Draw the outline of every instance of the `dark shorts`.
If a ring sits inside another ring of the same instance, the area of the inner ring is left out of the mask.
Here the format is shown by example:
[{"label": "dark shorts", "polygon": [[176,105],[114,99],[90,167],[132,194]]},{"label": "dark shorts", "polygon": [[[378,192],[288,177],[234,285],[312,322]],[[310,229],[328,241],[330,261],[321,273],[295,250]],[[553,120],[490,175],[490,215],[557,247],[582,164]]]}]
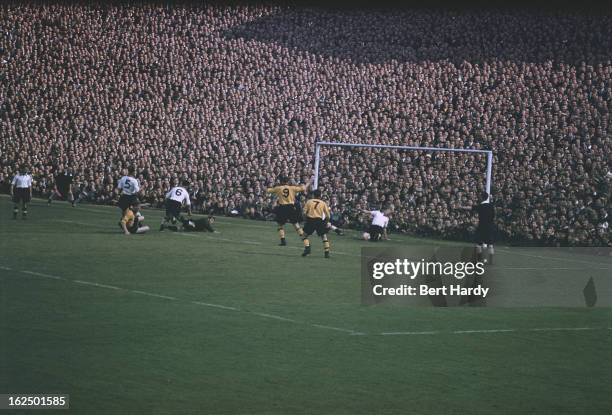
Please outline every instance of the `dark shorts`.
[{"label": "dark shorts", "polygon": [[173,218],[178,219],[180,215],[182,206],[180,202],[174,200],[168,199],[165,202],[166,212],[165,214],[167,219]]},{"label": "dark shorts", "polygon": [[306,235],[309,236],[311,235],[316,231],[319,236],[325,235],[328,231],[326,222],[321,219],[315,219],[307,217],[303,229]]},{"label": "dark shorts", "polygon": [[276,218],[276,222],[280,225],[284,225],[285,223],[289,223],[294,224],[300,221],[298,209],[296,208],[294,204],[289,204],[285,205],[278,205],[275,209]]},{"label": "dark shorts", "polygon": [[13,202],[16,203],[21,203],[19,202],[28,203],[31,201],[30,192],[29,188],[16,188],[14,192],[13,198]]},{"label": "dark shorts", "polygon": [[370,235],[370,240],[373,241],[378,241],[381,239],[383,232],[383,227],[376,225],[370,225],[368,232]]},{"label": "dark shorts", "polygon": [[53,195],[51,196],[56,200],[67,201],[71,199],[71,193],[69,188],[57,188],[52,191]]},{"label": "dark shorts", "polygon": [[70,187],[58,187],[57,190],[62,197],[68,197],[68,196],[71,192],[71,191]]},{"label": "dark shorts", "polygon": [[481,225],[479,224],[476,230],[476,234],[475,236],[477,244],[494,244],[494,225]]},{"label": "dark shorts", "polygon": [[301,205],[297,204],[295,205],[296,213],[296,222],[300,222],[298,223],[304,222],[305,219],[303,215],[303,211]]},{"label": "dark shorts", "polygon": [[138,200],[137,195],[126,195],[122,194],[119,199],[118,202],[118,207],[123,211],[128,208],[129,208],[129,206],[137,202],[138,202]]}]

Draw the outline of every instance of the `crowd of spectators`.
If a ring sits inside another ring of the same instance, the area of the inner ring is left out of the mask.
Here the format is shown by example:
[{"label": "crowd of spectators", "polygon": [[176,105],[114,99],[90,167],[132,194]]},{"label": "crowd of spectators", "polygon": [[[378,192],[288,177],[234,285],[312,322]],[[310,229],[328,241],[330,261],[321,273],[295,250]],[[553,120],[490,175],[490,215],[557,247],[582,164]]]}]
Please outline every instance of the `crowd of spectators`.
[{"label": "crowd of spectators", "polygon": [[[196,210],[269,220],[273,202],[265,191],[281,172],[302,183],[312,177],[314,143],[318,140],[403,145],[489,149],[494,151],[493,199],[496,205],[499,237],[520,243],[584,245],[609,245],[612,82],[612,16],[491,10],[454,12],[437,10],[337,11],[269,6],[114,6],[53,3],[48,5],[0,4],[0,185],[4,189],[20,163],[27,165],[35,178],[34,193],[45,196],[51,189],[54,171],[66,166],[74,172],[76,192],[89,202],[111,204],[117,199],[116,182],[127,165],[135,165],[143,188],[142,201],[159,207],[173,177],[188,178]],[[348,226],[361,226],[365,218],[357,214],[359,208],[393,206],[392,225],[395,231],[462,239],[472,233],[475,217],[460,207],[471,206],[484,186],[485,159],[480,155],[336,149],[323,150],[320,183],[338,218]]]}]

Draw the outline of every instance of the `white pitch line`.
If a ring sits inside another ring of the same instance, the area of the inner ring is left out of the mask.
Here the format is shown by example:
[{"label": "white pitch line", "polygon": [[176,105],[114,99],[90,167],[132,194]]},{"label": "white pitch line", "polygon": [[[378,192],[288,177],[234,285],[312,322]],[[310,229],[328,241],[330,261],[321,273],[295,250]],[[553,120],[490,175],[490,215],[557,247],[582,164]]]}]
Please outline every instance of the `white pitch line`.
[{"label": "white pitch line", "polygon": [[[396,335],[394,336],[409,335],[424,335],[428,334],[432,335],[441,334],[486,334],[505,333],[528,332],[545,332],[568,331],[587,331],[606,330],[606,328],[588,327],[562,327],[560,328],[543,328],[521,329],[491,329],[469,330],[459,330],[444,332],[446,331],[417,331],[395,332],[385,332],[378,334],[385,336]],[[607,330],[611,330],[612,330],[611,326]]]},{"label": "white pitch line", "polygon": [[122,288],[114,286],[108,285],[92,282],[80,280],[70,280],[73,282],[79,284],[93,286],[95,287],[104,288],[116,290],[122,290]]},{"label": "white pitch line", "polygon": [[256,312],[249,312],[252,314],[263,317],[268,318],[284,321],[293,322],[297,322],[296,320],[276,315],[264,313]]},{"label": "white pitch line", "polygon": [[354,330],[347,329],[324,325],[316,324],[311,324],[311,326],[323,329],[333,330],[336,331],[345,332],[351,334],[363,335],[365,333],[358,332]]},{"label": "white pitch line", "polygon": [[151,293],[139,290],[126,290],[132,293],[134,293],[148,296],[152,297],[165,299],[172,300],[177,300],[177,298],[169,296],[162,295],[160,294]]},{"label": "white pitch line", "polygon": [[483,329],[481,330],[460,330],[452,331],[453,334],[463,334],[482,333],[499,333],[510,332],[514,332],[517,330],[513,329]]},{"label": "white pitch line", "polygon": [[539,328],[527,329],[527,331],[532,331],[536,332],[545,331],[575,331],[594,330],[598,330],[598,328],[586,327],[579,327],[573,328],[569,327],[571,328]]},{"label": "white pitch line", "polygon": [[12,269],[12,268],[4,266],[0,266],[0,269],[7,271],[11,271]]},{"label": "white pitch line", "polygon": [[198,305],[209,307],[217,308],[226,310],[239,311],[240,311],[240,309],[235,307],[221,305],[217,304],[209,303],[198,301],[191,301],[191,303]]},{"label": "white pitch line", "polygon": [[64,278],[57,276],[46,274],[38,272],[30,271],[24,270],[26,271],[21,271],[19,272],[40,277],[58,280],[63,280]]},{"label": "white pitch line", "polygon": [[[32,271],[19,271],[23,273],[42,277],[68,281],[78,284],[102,288],[117,290],[123,290],[127,292],[163,299],[172,300],[179,300],[178,298],[139,290],[128,289],[115,286],[80,280],[73,280]],[[236,311],[272,319],[290,322],[298,324],[306,324],[293,319],[288,318],[277,315],[259,312],[242,310],[238,308],[229,306],[198,301],[189,301],[193,304],[226,310]],[[328,330],[332,330],[349,333],[355,335],[363,335],[366,334],[352,330],[330,326],[315,324],[310,324],[310,326]]]}]

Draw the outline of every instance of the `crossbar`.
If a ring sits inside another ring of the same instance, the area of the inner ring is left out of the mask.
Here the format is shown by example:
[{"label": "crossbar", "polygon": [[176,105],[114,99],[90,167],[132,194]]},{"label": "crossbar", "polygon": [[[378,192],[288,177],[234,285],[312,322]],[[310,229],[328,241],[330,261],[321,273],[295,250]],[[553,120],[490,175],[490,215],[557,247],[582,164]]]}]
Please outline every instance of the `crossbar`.
[{"label": "crossbar", "polygon": [[319,171],[320,161],[320,146],[327,146],[351,147],[372,148],[382,148],[408,150],[431,151],[449,152],[470,153],[479,153],[487,155],[486,186],[487,193],[491,194],[492,165],[493,163],[493,153],[491,150],[469,149],[448,148],[440,147],[429,147],[407,146],[372,144],[356,143],[334,142],[319,141],[315,143],[315,169],[314,184],[313,183],[314,189],[318,188]]}]

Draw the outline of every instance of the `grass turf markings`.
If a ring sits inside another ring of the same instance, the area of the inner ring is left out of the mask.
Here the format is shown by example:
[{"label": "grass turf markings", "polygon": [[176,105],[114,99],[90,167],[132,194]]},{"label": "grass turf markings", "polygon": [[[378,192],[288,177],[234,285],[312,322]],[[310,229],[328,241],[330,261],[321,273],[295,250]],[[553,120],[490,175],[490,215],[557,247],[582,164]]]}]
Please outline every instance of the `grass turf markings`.
[{"label": "grass turf markings", "polygon": [[[302,322],[297,320],[273,314],[246,310],[235,307],[197,301],[186,301],[175,297],[138,290],[129,289],[110,285],[81,280],[75,280],[39,272],[26,270],[17,271],[24,274],[57,280],[61,280],[78,284],[101,288],[125,291],[130,293],[168,300],[188,302],[192,304],[219,309],[246,313],[265,318],[301,324],[305,324],[316,328],[363,336],[369,334],[360,331],[319,324]],[[502,333],[525,332],[585,331],[604,330],[612,330],[612,327],[607,328],[589,327],[546,327],[544,328],[514,329],[480,329],[445,331],[410,331],[384,332],[373,335],[386,336],[427,335],[460,334],[481,334]],[[10,271],[14,269],[0,265],[0,269]]]}]

